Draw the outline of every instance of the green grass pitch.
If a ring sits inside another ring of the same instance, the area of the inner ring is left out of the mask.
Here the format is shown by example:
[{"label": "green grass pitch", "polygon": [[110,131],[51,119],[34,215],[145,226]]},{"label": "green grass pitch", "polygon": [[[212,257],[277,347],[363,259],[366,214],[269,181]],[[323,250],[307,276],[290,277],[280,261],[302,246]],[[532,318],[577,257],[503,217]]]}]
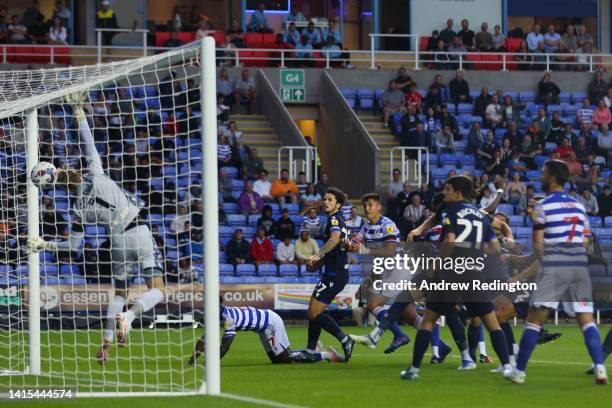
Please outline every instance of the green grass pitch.
[{"label": "green grass pitch", "polygon": [[[499,375],[488,372],[497,364],[480,365],[476,371],[458,372],[459,358],[456,348],[443,365],[429,365],[427,356],[418,382],[401,381],[398,374],[410,363],[412,346],[405,347],[390,356],[382,353],[391,338],[387,334],[376,351],[357,346],[350,364],[335,364],[271,365],[255,333],[239,332],[229,353],[222,361],[222,392],[259,400],[259,405],[322,407],[380,407],[409,404],[421,407],[575,407],[610,407],[612,403],[612,387],[594,385],[593,378],[584,374],[589,360],[579,328],[572,326],[550,327],[561,332],[564,337],[553,343],[537,347],[530,363],[526,384],[522,386],[512,385]],[[99,332],[63,331],[63,346],[58,333],[42,333],[43,357],[52,356],[55,368],[63,364],[69,374],[78,372],[79,381],[100,388],[105,382],[123,387],[130,383],[137,390],[139,384],[186,384],[194,387],[203,371],[201,358],[198,368],[187,366],[185,362],[192,350],[194,337],[200,335],[202,329],[162,330],[132,331],[129,347],[119,352],[115,349],[106,373],[91,359],[95,354],[95,346],[99,340]],[[190,397],[79,398],[69,401],[9,401],[16,407],[37,406],[104,408],[123,407],[232,407],[257,406],[254,402],[202,396]],[[306,343],[306,327],[290,326],[288,332],[293,348],[300,348]],[[62,379],[53,377],[46,385],[61,389]],[[336,340],[323,333],[323,344],[337,346]],[[443,339],[453,345],[448,328],[442,328]],[[8,377],[0,377],[0,390],[8,389]],[[346,332],[366,333],[369,329],[347,327]],[[518,342],[522,330],[518,326],[514,331]],[[414,329],[405,327],[405,331],[414,338]],[[151,342],[156,339],[160,345],[156,352]],[[601,326],[602,338],[610,326]],[[90,376],[83,375],[90,366]],[[25,377],[26,383],[33,381],[31,377]],[[607,366],[612,372],[612,359]],[[494,355],[489,344],[489,355]],[[115,373],[120,366],[122,374]],[[79,346],[73,347],[75,339]]]}]

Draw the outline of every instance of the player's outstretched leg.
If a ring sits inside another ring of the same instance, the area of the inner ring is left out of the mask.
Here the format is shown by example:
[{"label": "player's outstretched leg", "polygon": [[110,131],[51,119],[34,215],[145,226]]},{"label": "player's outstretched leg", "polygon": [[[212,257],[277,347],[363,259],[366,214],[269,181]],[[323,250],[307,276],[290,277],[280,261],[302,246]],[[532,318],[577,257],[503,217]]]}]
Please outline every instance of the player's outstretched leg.
[{"label": "player's outstretched leg", "polygon": [[555,340],[559,339],[562,335],[562,333],[556,332],[550,332],[543,328],[542,329],[539,334],[538,343],[540,345],[555,341]]},{"label": "player's outstretched leg", "polygon": [[123,346],[131,329],[133,321],[144,313],[150,310],[164,299],[164,293],[158,288],[163,286],[161,276],[156,276],[153,280],[153,284],[147,285],[151,288],[135,301],[135,303],[126,313],[117,313],[116,318],[119,329],[117,333],[117,337],[119,346]]},{"label": "player's outstretched leg", "polygon": [[117,314],[123,311],[126,301],[124,296],[115,295],[112,303],[110,303],[107,309],[106,314],[105,330],[103,336],[103,343],[99,348],[97,354],[97,362],[102,365],[107,362],[109,355],[109,351],[113,341],[116,327],[116,322],[115,318]]}]

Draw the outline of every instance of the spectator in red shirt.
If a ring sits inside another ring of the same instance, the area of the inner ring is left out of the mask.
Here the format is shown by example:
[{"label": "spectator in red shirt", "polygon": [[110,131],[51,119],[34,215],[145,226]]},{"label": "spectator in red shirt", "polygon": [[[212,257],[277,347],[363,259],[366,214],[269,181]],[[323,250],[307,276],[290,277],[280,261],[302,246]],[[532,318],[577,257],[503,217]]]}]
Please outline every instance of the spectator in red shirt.
[{"label": "spectator in red shirt", "polygon": [[257,230],[255,238],[252,240],[250,248],[253,261],[256,265],[267,263],[273,263],[273,248],[272,241],[266,237],[266,231],[264,227],[260,226]]},{"label": "spectator in red shirt", "polygon": [[410,89],[406,96],[406,106],[408,107],[413,106],[417,113],[421,113],[421,104],[422,96],[417,90],[417,84],[413,81],[410,85]]},{"label": "spectator in red shirt", "polygon": [[560,159],[564,160],[568,159],[571,153],[574,153],[573,149],[568,138],[563,138],[562,143],[561,145],[557,147],[556,152],[559,156]]}]

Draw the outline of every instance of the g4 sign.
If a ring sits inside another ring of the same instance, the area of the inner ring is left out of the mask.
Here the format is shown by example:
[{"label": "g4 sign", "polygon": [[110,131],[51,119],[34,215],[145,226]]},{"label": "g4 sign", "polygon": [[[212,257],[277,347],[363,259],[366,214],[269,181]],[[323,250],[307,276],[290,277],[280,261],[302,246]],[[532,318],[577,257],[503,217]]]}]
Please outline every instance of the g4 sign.
[{"label": "g4 sign", "polygon": [[305,87],[305,77],[304,70],[298,69],[281,69],[280,72],[280,87]]}]

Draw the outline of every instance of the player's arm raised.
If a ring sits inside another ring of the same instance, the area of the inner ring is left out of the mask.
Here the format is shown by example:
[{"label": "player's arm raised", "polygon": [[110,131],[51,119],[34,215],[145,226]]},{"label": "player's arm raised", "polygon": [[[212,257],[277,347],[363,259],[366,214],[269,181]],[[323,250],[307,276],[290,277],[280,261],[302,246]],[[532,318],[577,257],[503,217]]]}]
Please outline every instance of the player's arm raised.
[{"label": "player's arm raised", "polygon": [[42,251],[77,251],[81,246],[84,236],[83,227],[80,222],[73,222],[72,226],[72,230],[68,239],[63,241],[55,242],[57,241],[46,241],[40,237],[36,237],[27,241],[27,248],[29,252],[34,253]]},{"label": "player's arm raised", "polygon": [[84,95],[78,94],[74,94],[69,97],[69,101],[72,105],[73,111],[77,118],[79,129],[79,136],[88,164],[88,169],[93,172],[99,173],[103,173],[103,169],[101,159],[95,145],[95,141],[87,120],[83,106]]}]

